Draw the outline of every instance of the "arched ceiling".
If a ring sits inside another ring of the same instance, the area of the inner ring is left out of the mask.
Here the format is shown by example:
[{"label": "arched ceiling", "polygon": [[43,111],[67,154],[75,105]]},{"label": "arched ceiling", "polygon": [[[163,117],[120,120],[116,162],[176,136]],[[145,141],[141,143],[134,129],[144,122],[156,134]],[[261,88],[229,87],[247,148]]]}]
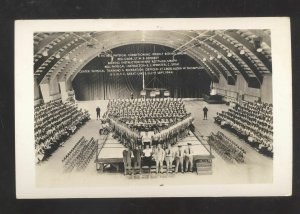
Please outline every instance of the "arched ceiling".
[{"label": "arched ceiling", "polygon": [[158,31],[118,31],[92,32],[38,33],[34,35],[34,75],[38,84],[50,81],[54,79],[71,81],[76,75],[88,62],[101,53],[105,52],[109,53],[111,49],[124,45],[133,44],[147,43],[167,46],[174,49],[174,55],[180,53],[187,54],[199,63],[209,74],[216,82],[222,74],[228,81],[235,82],[236,78],[236,74],[240,74],[244,77],[246,81],[254,80],[261,84],[263,79],[263,75],[272,72],[270,38],[270,30],[221,30],[215,31],[211,30],[205,31]]}]

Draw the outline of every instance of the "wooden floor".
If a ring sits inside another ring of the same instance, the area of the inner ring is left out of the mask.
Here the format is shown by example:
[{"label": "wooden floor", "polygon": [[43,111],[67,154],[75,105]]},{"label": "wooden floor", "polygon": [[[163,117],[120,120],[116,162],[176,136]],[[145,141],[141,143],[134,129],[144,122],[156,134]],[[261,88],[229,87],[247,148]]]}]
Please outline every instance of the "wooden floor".
[{"label": "wooden floor", "polygon": [[[92,137],[99,139],[98,133],[100,121],[93,119],[79,130],[60,148],[46,161],[36,166],[36,183],[38,187],[70,187],[74,186],[79,187],[106,186],[131,185],[174,185],[183,184],[187,185],[200,184],[236,184],[259,183],[272,183],[273,163],[272,159],[264,156],[260,154],[244,142],[240,140],[234,135],[227,131],[222,129],[213,122],[213,118],[216,114],[216,112],[228,109],[228,106],[221,104],[208,104],[203,101],[185,101],[187,111],[192,113],[192,115],[195,119],[194,124],[196,128],[196,134],[199,136],[208,136],[212,132],[216,132],[220,130],[245,149],[246,155],[245,164],[230,164],[225,161],[213,151],[214,158],[213,161],[213,175],[196,175],[195,173],[177,174],[173,177],[163,178],[141,179],[129,179],[121,173],[110,173],[98,174],[95,168],[95,164],[92,160],[84,172],[78,172],[64,173],[63,168],[62,159],[82,136],[89,140]],[[89,110],[93,118],[95,118],[95,107],[98,103],[92,101],[79,104],[80,107],[85,108]],[[208,120],[203,120],[203,114],[202,110],[205,105],[208,109]],[[103,107],[101,115],[105,110],[105,104]]]}]

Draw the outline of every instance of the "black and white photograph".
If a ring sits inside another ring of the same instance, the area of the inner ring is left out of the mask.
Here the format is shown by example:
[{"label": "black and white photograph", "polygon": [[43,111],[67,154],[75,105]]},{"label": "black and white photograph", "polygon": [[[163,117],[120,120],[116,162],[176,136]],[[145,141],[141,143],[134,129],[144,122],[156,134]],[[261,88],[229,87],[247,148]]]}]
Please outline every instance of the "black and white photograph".
[{"label": "black and white photograph", "polygon": [[17,198],[58,197],[151,197],[255,195],[291,195],[292,142],[291,133],[291,84],[289,21],[285,18],[247,18],[223,19],[214,19],[75,20],[58,20],[20,21],[16,23],[16,75],[16,117],[16,125],[20,127],[16,141]]}]

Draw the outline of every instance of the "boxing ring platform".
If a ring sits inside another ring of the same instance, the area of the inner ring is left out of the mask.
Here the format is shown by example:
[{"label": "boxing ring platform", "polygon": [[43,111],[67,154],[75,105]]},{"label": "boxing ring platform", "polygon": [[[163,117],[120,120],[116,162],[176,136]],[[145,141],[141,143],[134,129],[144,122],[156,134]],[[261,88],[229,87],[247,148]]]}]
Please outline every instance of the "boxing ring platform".
[{"label": "boxing ring platform", "polygon": [[102,140],[105,142],[98,144],[96,159],[95,161],[96,165],[96,170],[100,172],[103,172],[105,167],[109,165],[111,165],[117,169],[118,172],[119,170],[119,166],[124,163],[123,162],[123,151],[125,147],[112,137],[112,133],[110,133]]},{"label": "boxing ring platform", "polygon": [[212,154],[211,147],[204,139],[201,139],[195,135],[195,134],[190,131],[189,132],[189,136],[181,140],[176,144],[178,145],[176,146],[181,145],[183,149],[187,149],[187,143],[190,143],[193,150],[193,158],[197,174],[199,175],[206,174],[211,174],[213,173],[212,168],[212,161],[214,157]]},{"label": "boxing ring platform", "polygon": [[[102,134],[101,138],[98,142],[103,142],[98,144],[96,159],[95,161],[96,165],[96,170],[99,172],[103,172],[106,166],[113,166],[119,173],[119,169],[123,164],[123,151],[125,147],[112,137],[112,133],[108,134],[110,135],[104,136]],[[190,135],[181,140],[172,147],[174,151],[178,149],[178,145],[181,145],[183,149],[187,149],[187,144],[190,143],[193,151],[193,157],[197,174],[212,174],[212,160],[214,157],[211,152],[210,146],[204,146],[200,139],[191,132],[190,131]]]}]

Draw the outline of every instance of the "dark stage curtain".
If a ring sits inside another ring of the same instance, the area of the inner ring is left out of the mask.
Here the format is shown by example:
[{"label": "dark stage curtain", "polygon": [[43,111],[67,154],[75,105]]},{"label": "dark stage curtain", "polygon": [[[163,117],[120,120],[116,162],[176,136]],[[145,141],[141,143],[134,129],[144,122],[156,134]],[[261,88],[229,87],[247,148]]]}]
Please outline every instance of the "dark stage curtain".
[{"label": "dark stage curtain", "polygon": [[[135,97],[140,97],[140,92],[142,89],[142,75],[123,75],[113,76],[106,72],[107,73],[79,73],[75,78],[72,83],[75,93],[76,99],[81,101],[90,100],[108,99],[129,98],[131,93],[133,93]],[[209,93],[210,79],[205,71],[191,70],[193,71],[177,71],[172,74],[145,75],[145,84],[147,88],[164,88],[170,91],[171,97],[186,98],[201,98],[203,93]],[[155,81],[152,81],[155,76]]]}]

